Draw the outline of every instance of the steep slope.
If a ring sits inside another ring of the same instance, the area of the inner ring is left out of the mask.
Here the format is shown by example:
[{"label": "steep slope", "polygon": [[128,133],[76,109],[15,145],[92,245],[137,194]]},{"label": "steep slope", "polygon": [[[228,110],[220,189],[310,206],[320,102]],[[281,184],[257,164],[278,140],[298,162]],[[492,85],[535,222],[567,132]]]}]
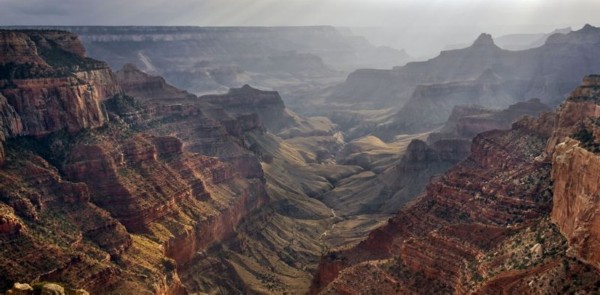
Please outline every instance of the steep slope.
[{"label": "steep slope", "polygon": [[[125,98],[116,98],[109,101],[109,109],[141,130],[157,136],[171,134],[183,139],[185,149],[216,156],[234,165],[235,170],[246,176],[264,178],[270,202],[243,220],[232,237],[206,250],[196,254],[192,260],[177,270],[189,291],[260,293],[285,292],[306,293],[313,273],[324,250],[354,243],[389,218],[391,209],[382,213],[368,206],[352,206],[349,211],[343,204],[369,203],[365,195],[352,191],[369,191],[369,196],[382,205],[389,196],[385,191],[394,181],[379,179],[377,175],[386,168],[391,169],[394,160],[399,160],[410,142],[409,138],[394,144],[359,142],[353,143],[359,150],[354,153],[369,153],[373,157],[362,161],[365,168],[352,165],[337,154],[344,143],[343,138],[325,118],[304,119],[287,112],[278,95],[274,92],[262,91],[246,86],[222,95],[201,96],[197,99],[172,99],[154,100],[149,104]],[[389,208],[398,208],[405,200],[387,200]],[[199,134],[198,130],[210,130],[206,126],[216,126],[212,131]],[[261,124],[263,120],[267,125],[266,131]],[[262,170],[257,169],[258,157]],[[283,138],[273,135],[278,131]],[[344,202],[335,201],[339,196]],[[142,82],[139,87],[146,88]]]},{"label": "steep slope", "polygon": [[196,98],[195,96],[185,91],[180,90],[173,86],[168,84],[165,79],[159,76],[152,76],[137,69],[135,65],[131,64],[125,64],[122,69],[116,72],[117,81],[121,87],[127,94],[143,100],[157,100],[155,101],[182,99],[181,100]]},{"label": "steep slope", "polygon": [[[72,288],[85,288],[93,292],[125,285],[158,293],[181,294],[183,289],[173,268],[166,268],[161,261],[160,245],[139,236],[131,236],[120,222],[91,201],[95,193],[86,184],[69,181],[59,170],[68,147],[62,139],[70,137],[85,129],[103,126],[108,122],[108,116],[102,104],[105,99],[121,91],[107,65],[85,57],[83,47],[74,34],[56,31],[0,31],[2,38],[2,68],[3,128],[3,139],[7,145],[6,161],[1,168],[2,226],[2,250],[0,283],[3,290],[16,281],[60,281]],[[146,273],[144,278],[135,276]]]},{"label": "steep slope", "polygon": [[[135,74],[120,78],[136,83],[124,83],[126,89],[151,89],[154,96],[146,97],[144,105],[124,94],[106,64],[83,57],[83,48],[74,34],[55,31],[2,31],[5,50],[9,57],[2,65],[12,73],[3,80],[3,139],[7,145],[6,161],[0,170],[2,221],[0,240],[3,245],[0,260],[0,283],[3,291],[17,281],[57,281],[73,288],[83,287],[93,293],[127,293],[133,290],[158,294],[183,294],[187,292],[177,272],[213,244],[232,236],[236,226],[249,212],[262,206],[268,198],[258,158],[245,146],[241,137],[243,132],[265,132],[256,115],[231,115],[163,83],[159,78]],[[168,134],[175,125],[183,135],[192,134],[202,142],[188,147],[221,156],[227,162],[187,151],[188,143]],[[197,105],[181,105],[182,93],[184,98],[197,101]],[[172,101],[163,105],[157,101]]]},{"label": "steep slope", "polygon": [[387,68],[391,59],[397,64],[404,64],[409,58],[403,51],[373,46],[365,38],[344,33],[335,28],[327,26],[305,27],[114,27],[44,27],[54,29],[67,30],[78,34],[92,57],[107,61],[113,68],[118,69],[130,62],[145,72],[165,77],[169,83],[198,95],[210,93],[226,92],[228,88],[239,87],[248,84],[267,89],[276,89],[282,92],[284,97],[295,96],[297,91],[306,91],[310,89],[322,89],[340,81],[347,72],[364,67]]},{"label": "steep slope", "polygon": [[[311,292],[328,294],[349,292],[416,293],[521,293],[536,292],[547,293],[588,291],[595,290],[600,278],[598,273],[585,265],[595,258],[587,256],[594,244],[594,238],[579,239],[574,236],[572,213],[590,217],[596,215],[578,205],[586,198],[586,192],[575,199],[565,185],[583,179],[559,172],[579,164],[570,142],[557,144],[578,130],[580,124],[587,121],[593,122],[600,115],[594,107],[600,80],[595,76],[585,78],[583,85],[573,92],[568,100],[557,112],[543,114],[538,119],[526,118],[514,124],[511,130],[485,132],[474,139],[470,156],[438,179],[433,180],[419,199],[401,211],[384,226],[372,232],[367,239],[351,249],[331,253],[323,258]],[[574,219],[580,229],[593,229],[593,219]],[[592,175],[593,165],[582,165],[585,170]],[[551,214],[556,226],[548,221]],[[568,239],[562,238],[559,229]],[[355,278],[361,278],[359,285]]]},{"label": "steep slope", "polygon": [[427,139],[427,143],[433,143],[440,140],[447,139],[463,139],[470,140],[478,134],[487,131],[497,129],[509,129],[514,122],[525,116],[536,116],[541,113],[551,111],[551,108],[544,104],[538,99],[532,99],[527,101],[514,104],[503,110],[485,108],[477,105],[462,105],[454,107],[447,121],[438,131],[430,133]]},{"label": "steep slope", "polygon": [[[2,218],[3,242],[14,242],[16,232],[28,232],[34,237],[2,252],[3,290],[17,281],[53,280],[70,287],[82,287],[94,292],[125,293],[135,290],[141,292],[175,294],[190,292],[215,292],[224,289],[228,292],[307,292],[312,274],[316,269],[321,253],[331,245],[324,237],[336,219],[335,212],[314,197],[329,191],[341,180],[361,172],[361,167],[335,164],[335,154],[343,143],[343,138],[326,118],[302,118],[288,111],[277,92],[263,91],[246,86],[225,94],[196,97],[169,85],[163,79],[127,66],[115,76],[126,94],[119,92],[99,104],[106,120],[100,125],[69,132],[55,131],[33,137],[14,138],[8,133],[9,153],[3,183],[12,185],[1,201],[7,209]],[[43,204],[33,196],[13,193],[38,189],[48,195],[55,182],[72,184],[88,192],[77,207],[97,209],[65,212],[60,202]],[[32,263],[31,267],[14,269],[13,253],[19,247],[27,247],[26,242],[50,247],[65,253],[48,262],[58,265],[43,267],[44,257],[37,251],[24,253]],[[55,180],[50,185],[33,179],[33,184],[26,183],[28,170],[15,169],[25,154],[40,160]],[[363,235],[376,225],[364,218],[365,227],[345,230],[354,236],[336,238],[343,243]],[[10,127],[19,112],[8,109],[3,111],[3,124]],[[85,247],[73,249],[68,241],[77,239],[82,234]],[[28,223],[27,217],[40,214],[42,224]],[[93,269],[89,276],[76,276],[82,268]],[[55,243],[48,236],[50,230],[61,238]],[[65,263],[74,256],[86,263]],[[275,136],[271,132],[279,132],[285,139]],[[115,241],[109,240],[111,233],[115,235]],[[87,227],[96,230],[87,234]]]},{"label": "steep slope", "polygon": [[415,62],[389,70],[359,70],[350,74],[344,83],[335,88],[329,99],[330,103],[361,102],[361,108],[379,109],[393,107],[399,109],[398,113],[388,118],[378,118],[382,128],[392,130],[397,134],[417,131],[421,128],[441,125],[456,105],[468,103],[481,103],[485,107],[506,107],[510,104],[535,97],[541,98],[543,103],[553,106],[558,105],[579,82],[579,78],[587,74],[600,71],[600,65],[595,57],[600,41],[600,29],[586,24],[582,29],[565,34],[558,33],[548,37],[544,45],[540,47],[522,51],[510,51],[501,49],[494,44],[492,37],[484,33],[468,48],[444,51],[437,57],[423,62]]},{"label": "steep slope", "polygon": [[519,81],[505,82],[490,70],[485,72],[477,80],[417,86],[411,97],[402,108],[394,116],[394,121],[389,128],[402,130],[410,132],[422,132],[439,126],[449,118],[452,109],[458,105],[478,105],[498,109],[506,108],[520,100],[528,85],[525,81]]},{"label": "steep slope", "polygon": [[561,108],[562,111],[558,117],[554,139],[547,148],[548,152],[552,152],[552,178],[554,182],[554,198],[552,218],[568,241],[569,245],[569,254],[574,256],[597,269],[600,267],[600,258],[596,252],[600,243],[600,235],[598,235],[598,217],[597,210],[599,203],[598,196],[598,185],[595,178],[598,174],[599,155],[600,147],[598,138],[599,130],[598,119],[600,115],[600,76],[587,77],[584,83]]},{"label": "steep slope", "polygon": [[40,136],[64,129],[72,133],[83,128],[102,126],[106,121],[106,116],[101,107],[101,101],[120,92],[113,75],[105,63],[84,57],[85,50],[74,34],[56,31],[12,31],[0,30],[0,49],[3,53],[0,59],[0,107],[2,115],[2,126],[0,142],[6,138],[21,135]]}]

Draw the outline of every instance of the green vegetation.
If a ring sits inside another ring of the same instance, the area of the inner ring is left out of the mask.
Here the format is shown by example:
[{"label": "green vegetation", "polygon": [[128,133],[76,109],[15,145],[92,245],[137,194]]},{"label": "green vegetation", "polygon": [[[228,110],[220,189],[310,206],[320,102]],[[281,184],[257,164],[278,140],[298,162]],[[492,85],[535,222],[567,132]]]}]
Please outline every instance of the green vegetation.
[{"label": "green vegetation", "polygon": [[137,111],[141,109],[141,107],[137,101],[133,97],[126,95],[115,95],[109,99],[104,102],[105,108],[106,106],[107,111],[112,112],[118,115],[121,115]]},{"label": "green vegetation", "polygon": [[600,153],[600,144],[596,142],[593,132],[589,130],[584,126],[581,126],[579,130],[572,135],[573,138],[581,142],[581,146],[587,150],[594,153]]},{"label": "green vegetation", "polygon": [[163,258],[162,260],[162,264],[168,272],[172,272],[176,270],[176,264],[174,260],[166,258]]}]

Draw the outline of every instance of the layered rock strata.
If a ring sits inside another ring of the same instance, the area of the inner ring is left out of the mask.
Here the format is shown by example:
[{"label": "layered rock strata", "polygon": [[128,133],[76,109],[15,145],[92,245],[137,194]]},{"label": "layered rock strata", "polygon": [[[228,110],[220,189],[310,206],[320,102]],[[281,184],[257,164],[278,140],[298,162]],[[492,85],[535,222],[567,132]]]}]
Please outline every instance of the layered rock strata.
[{"label": "layered rock strata", "polygon": [[93,128],[101,126],[107,121],[107,116],[101,106],[101,101],[121,91],[107,64],[85,57],[85,50],[75,34],[57,31],[14,31],[0,30],[0,47],[3,53],[0,59],[0,107],[2,114],[2,138],[20,135],[41,136],[64,129],[70,132],[76,132],[84,128]]},{"label": "layered rock strata", "polygon": [[[557,112],[545,114],[536,119],[526,118],[519,121],[508,131],[489,131],[475,137],[469,157],[442,176],[429,184],[425,193],[390,220],[387,225],[372,232],[367,239],[351,249],[331,253],[323,258],[311,292],[328,294],[353,291],[429,293],[451,293],[522,292],[563,292],[567,290],[591,290],[600,277],[585,264],[597,266],[593,249],[597,243],[594,234],[594,186],[585,180],[594,173],[595,132],[581,132],[581,127],[590,128],[600,114],[594,112],[598,86],[597,76],[589,76]],[[354,281],[357,277],[363,278],[360,285]],[[580,148],[576,140],[565,137],[579,138]],[[556,226],[549,223],[549,215]],[[573,285],[571,280],[577,280],[579,284]]]}]

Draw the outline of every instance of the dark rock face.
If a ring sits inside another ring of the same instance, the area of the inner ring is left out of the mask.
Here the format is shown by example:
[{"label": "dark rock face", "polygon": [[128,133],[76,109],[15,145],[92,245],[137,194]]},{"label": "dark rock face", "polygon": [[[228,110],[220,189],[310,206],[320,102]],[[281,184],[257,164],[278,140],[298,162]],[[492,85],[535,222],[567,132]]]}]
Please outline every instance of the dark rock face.
[{"label": "dark rock face", "polygon": [[[546,113],[536,119],[526,118],[514,123],[511,130],[485,132],[475,137],[469,157],[438,179],[433,180],[419,199],[390,219],[387,225],[372,232],[367,239],[351,249],[334,252],[323,257],[319,271],[314,281],[312,292],[328,294],[370,288],[371,291],[421,293],[451,292],[459,294],[495,292],[513,292],[529,290],[528,282],[548,278],[560,283],[551,283],[541,286],[543,292],[556,292],[571,285],[568,280],[575,278],[586,282],[574,289],[589,290],[599,275],[594,271],[586,270],[584,264],[598,267],[596,249],[599,238],[594,234],[597,223],[595,216],[590,210],[595,210],[595,182],[586,182],[586,176],[595,175],[597,158],[595,154],[597,142],[595,122],[600,115],[597,104],[598,89],[596,76],[585,77],[583,85],[572,92],[570,98],[554,113]],[[527,253],[541,247],[560,247],[548,252],[543,251],[542,259],[535,263],[525,256],[519,266],[508,259],[518,259],[520,250]],[[423,142],[414,142],[411,146],[412,155],[408,158],[416,162],[433,156]],[[567,255],[578,258],[565,266],[566,271],[556,271],[561,261],[568,260]],[[532,240],[518,247],[536,231],[545,239]],[[549,221],[550,215],[558,228],[554,230]],[[364,283],[358,284],[353,280],[361,276]],[[577,131],[584,127],[591,132]],[[559,228],[568,241],[557,232]],[[540,228],[547,228],[543,234],[539,232]]]}]

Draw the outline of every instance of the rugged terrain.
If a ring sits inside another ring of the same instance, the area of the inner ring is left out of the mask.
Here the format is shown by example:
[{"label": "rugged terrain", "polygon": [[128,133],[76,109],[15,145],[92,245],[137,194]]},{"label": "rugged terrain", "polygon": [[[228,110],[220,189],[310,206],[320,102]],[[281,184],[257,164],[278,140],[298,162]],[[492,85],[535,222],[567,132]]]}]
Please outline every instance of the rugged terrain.
[{"label": "rugged terrain", "polygon": [[249,84],[259,88],[279,91],[287,105],[297,110],[317,110],[322,106],[312,107],[315,97],[333,85],[340,83],[349,72],[359,68],[385,68],[406,63],[410,58],[405,52],[387,47],[378,47],[371,44],[363,37],[354,35],[349,31],[327,26],[302,27],[97,27],[49,27],[55,29],[72,31],[80,36],[91,57],[105,61],[114,69],[118,69],[129,63],[148,73],[165,77],[169,83],[198,95],[227,92],[229,88],[236,88]]},{"label": "rugged terrain", "polygon": [[391,144],[362,138],[337,157],[345,142],[343,136],[326,117],[303,118],[287,110],[278,92],[261,90],[245,85],[222,94],[196,96],[170,85],[161,77],[145,73],[128,63],[114,75],[105,63],[85,57],[85,50],[74,34],[58,31],[2,31],[3,48],[7,53],[2,62],[2,141],[6,147],[1,172],[1,290],[8,289],[15,282],[41,283],[45,281],[58,282],[69,288],[83,288],[91,292],[123,293],[132,290],[161,294],[182,294],[188,292],[223,292],[226,285],[228,292],[306,292],[324,249],[355,242],[388,218],[392,210],[381,213],[364,204],[336,213],[345,206],[334,199],[342,194],[345,203],[357,203],[362,194],[346,195],[364,186],[363,180],[374,180],[380,188],[369,194],[384,203],[388,185],[377,179],[379,174],[399,161],[412,138],[408,137]]},{"label": "rugged terrain", "polygon": [[[361,134],[372,122],[357,127],[363,112],[337,126],[328,117],[303,117],[288,109],[278,91],[264,90],[242,83],[218,94],[197,95],[168,84],[168,79],[137,69],[141,65],[126,64],[114,74],[106,63],[86,57],[83,45],[73,33],[51,30],[0,30],[0,88],[0,247],[0,292],[9,289],[16,281],[39,285],[55,281],[67,288],[118,294],[136,292],[160,294],[212,293],[261,293],[354,292],[358,287],[367,292],[514,292],[536,288],[542,291],[595,290],[599,257],[589,251],[598,245],[595,228],[595,187],[585,176],[594,174],[597,145],[598,90],[600,79],[591,75],[556,112],[512,122],[522,117],[550,109],[539,100],[520,101],[503,110],[470,105],[455,106],[447,121],[442,114],[438,118],[445,125],[433,132],[387,136],[384,141],[372,135]],[[491,83],[483,88],[472,82],[446,83],[440,88],[465,89],[462,103],[487,103],[477,97],[497,84],[497,73],[489,70],[478,77]],[[212,32],[189,27],[174,35],[166,28],[146,28],[156,40],[139,42],[164,46],[174,39],[188,43]],[[97,42],[123,42],[124,30],[115,37],[109,28],[74,28],[99,35]],[[338,36],[323,27],[325,36]],[[478,46],[490,46],[483,37]],[[155,58],[166,54],[158,49]]]},{"label": "rugged terrain", "polygon": [[420,132],[442,125],[450,114],[454,106],[464,104],[479,104],[487,108],[505,108],[512,104],[534,98],[540,98],[542,102],[554,108],[563,101],[584,75],[600,71],[600,65],[595,57],[600,39],[600,29],[587,24],[579,30],[566,33],[557,33],[548,37],[543,46],[526,50],[516,51],[505,50],[497,46],[491,36],[487,34],[480,35],[471,46],[461,49],[442,51],[439,56],[423,62],[412,62],[389,70],[361,69],[350,74],[345,82],[331,89],[327,102],[341,108],[333,122],[341,124],[356,116],[355,112],[360,109],[362,114],[368,114],[363,110],[372,110],[368,117],[372,123],[362,127],[356,122],[354,126],[365,131],[356,133],[374,132],[381,137],[391,137],[398,134]]},{"label": "rugged terrain", "polygon": [[370,233],[368,238],[352,248],[331,252],[323,258],[310,292],[329,294],[363,292],[386,293],[472,293],[485,294],[595,292],[600,281],[594,249],[599,241],[595,231],[595,181],[590,178],[594,175],[598,110],[597,106],[600,84],[599,76],[588,76],[556,112],[542,114],[537,118],[526,118],[514,123],[511,130],[483,132],[474,139],[469,157],[429,184],[425,192],[416,200],[402,210],[384,226]]},{"label": "rugged terrain", "polygon": [[[93,293],[100,291],[120,293],[132,290],[177,294],[187,293],[178,276],[177,267],[183,265],[209,246],[232,235],[235,227],[249,212],[267,202],[268,198],[259,159],[243,147],[239,132],[264,132],[264,127],[254,118],[220,117],[223,122],[202,115],[202,109],[194,105],[158,104],[137,105],[135,100],[123,93],[115,77],[105,63],[85,58],[83,48],[74,34],[55,31],[1,31],[5,47],[15,56],[2,64],[7,73],[15,73],[3,78],[1,91],[4,102],[3,132],[6,149],[2,171],[2,290],[14,281],[58,281],[70,287],[84,288]],[[167,134],[168,125],[187,120],[187,126],[195,122],[202,144],[193,145]],[[205,155],[218,149],[227,162]],[[202,155],[188,151],[187,146],[208,151]],[[148,79],[148,85],[156,84],[156,80]]]}]

